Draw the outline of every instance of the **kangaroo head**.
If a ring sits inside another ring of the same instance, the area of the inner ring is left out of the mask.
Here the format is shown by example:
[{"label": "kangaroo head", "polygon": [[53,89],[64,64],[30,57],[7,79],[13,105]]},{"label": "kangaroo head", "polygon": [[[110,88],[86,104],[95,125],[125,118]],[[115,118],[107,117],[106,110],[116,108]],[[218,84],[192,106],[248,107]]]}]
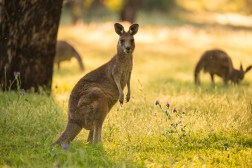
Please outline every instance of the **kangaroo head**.
[{"label": "kangaroo head", "polygon": [[231,81],[235,82],[233,83],[238,83],[242,80],[243,80],[245,73],[247,73],[250,69],[251,71],[252,66],[247,67],[245,71],[244,70],[242,64],[240,66],[240,70],[238,70],[234,69],[233,72],[232,72],[230,77]]},{"label": "kangaroo head", "polygon": [[139,24],[132,24],[127,32],[125,32],[124,28],[121,24],[117,23],[114,24],[115,32],[120,36],[119,39],[117,47],[118,52],[126,54],[132,54],[132,53],[134,50],[135,46],[134,37],[133,37],[138,31]]}]

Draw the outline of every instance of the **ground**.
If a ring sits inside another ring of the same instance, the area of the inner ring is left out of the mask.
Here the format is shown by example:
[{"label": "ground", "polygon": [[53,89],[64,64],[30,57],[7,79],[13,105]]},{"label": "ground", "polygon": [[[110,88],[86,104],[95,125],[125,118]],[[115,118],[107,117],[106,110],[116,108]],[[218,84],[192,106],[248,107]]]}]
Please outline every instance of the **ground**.
[{"label": "ground", "polygon": [[[60,27],[58,38],[67,40],[72,43],[81,54],[86,68],[84,72],[80,71],[76,60],[73,59],[69,62],[63,62],[59,71],[55,65],[53,83],[53,93],[50,98],[45,94],[39,95],[35,93],[22,91],[6,93],[0,92],[0,132],[1,136],[0,143],[0,165],[7,167],[139,167],[252,167],[252,71],[248,72],[239,86],[230,85],[224,88],[222,81],[218,77],[216,86],[211,86],[209,74],[200,73],[202,84],[199,88],[193,84],[193,74],[194,68],[201,54],[207,49],[218,48],[225,50],[231,56],[235,68],[239,68],[241,61],[245,68],[252,64],[252,30],[245,25],[225,25],[217,23],[204,24],[193,22],[176,22],[172,21],[163,25],[140,23],[139,33],[135,36],[136,48],[134,54],[134,64],[132,76],[132,97],[130,103],[125,103],[120,110],[118,102],[106,118],[103,131],[103,145],[86,145],[87,131],[83,130],[69,146],[57,147],[51,145],[64,129],[67,118],[67,103],[71,90],[75,84],[82,76],[106,62],[115,54],[118,37],[113,28],[113,22],[85,24],[79,24],[75,26],[65,25]],[[123,23],[127,28],[130,24]]]}]

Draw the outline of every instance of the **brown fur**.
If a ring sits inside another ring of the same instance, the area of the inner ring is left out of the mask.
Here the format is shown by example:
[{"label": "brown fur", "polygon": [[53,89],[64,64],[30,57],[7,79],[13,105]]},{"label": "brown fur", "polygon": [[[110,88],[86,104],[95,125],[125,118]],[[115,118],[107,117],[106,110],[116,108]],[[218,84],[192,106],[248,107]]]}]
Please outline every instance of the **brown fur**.
[{"label": "brown fur", "polygon": [[138,30],[138,24],[131,25],[128,32],[125,32],[123,26],[116,22],[115,27],[116,32],[120,37],[117,46],[117,53],[110,61],[98,68],[85,75],[84,77],[80,79],[74,87],[70,95],[69,101],[68,120],[67,127],[63,133],[55,143],[57,144],[68,143],[76,137],[83,127],[84,129],[90,130],[87,141],[93,143],[101,142],[101,135],[103,122],[106,116],[115,103],[119,100],[122,106],[124,98],[123,89],[127,84],[128,92],[126,98],[128,102],[130,99],[130,80],[132,68],[132,61],[133,57],[132,54],[134,50],[135,46],[133,34],[134,36]]},{"label": "brown fur", "polygon": [[234,83],[237,84],[244,78],[245,73],[249,71],[252,67],[252,66],[247,67],[247,68],[244,72],[242,65],[240,66],[240,70],[234,69],[231,58],[225,52],[221,50],[216,49],[214,50],[209,50],[204,53],[201,57],[199,61],[196,66],[194,75],[195,79],[195,84],[200,84],[199,75],[201,69],[204,69],[204,72],[208,72],[210,74],[213,85],[214,83],[214,75],[216,75],[222,78],[225,84],[227,84],[229,80]]},{"label": "brown fur", "polygon": [[74,47],[69,43],[67,41],[63,41],[64,40],[60,41],[57,41],[56,49],[56,53],[54,61],[58,66],[58,69],[60,69],[60,63],[63,61],[67,61],[68,59],[68,61],[73,57],[75,57],[77,60],[79,64],[81,70],[82,70],[83,72],[84,68],[81,57]]}]

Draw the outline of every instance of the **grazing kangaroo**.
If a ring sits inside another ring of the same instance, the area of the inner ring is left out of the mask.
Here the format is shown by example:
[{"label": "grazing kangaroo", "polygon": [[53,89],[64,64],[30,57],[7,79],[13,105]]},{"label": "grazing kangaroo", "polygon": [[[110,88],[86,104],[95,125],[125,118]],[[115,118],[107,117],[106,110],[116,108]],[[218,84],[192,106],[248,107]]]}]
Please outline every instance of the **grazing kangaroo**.
[{"label": "grazing kangaroo", "polygon": [[63,61],[69,60],[73,57],[75,57],[77,60],[79,64],[81,70],[82,70],[83,72],[84,68],[81,57],[79,54],[72,45],[65,41],[57,41],[56,49],[56,53],[55,57],[54,62],[57,63],[58,67],[59,70],[60,68],[60,63]]},{"label": "grazing kangaroo", "polygon": [[55,144],[59,144],[68,143],[74,139],[81,130],[83,128],[90,130],[88,135],[87,142],[92,143],[97,143],[101,142],[101,137],[103,121],[110,110],[117,101],[119,99],[120,104],[122,105],[124,100],[124,95],[123,90],[126,85],[128,90],[126,97],[127,103],[130,99],[130,85],[131,73],[133,64],[132,62],[133,56],[132,54],[134,50],[135,46],[133,34],[134,35],[137,33],[139,25],[137,24],[132,24],[130,27],[128,32],[124,32],[124,27],[118,23],[114,24],[115,31],[120,37],[117,46],[117,53],[110,61],[96,69],[87,74],[79,80],[73,89],[70,95],[68,107],[68,122],[65,130],[63,133],[55,143]]},{"label": "grazing kangaroo", "polygon": [[195,84],[199,85],[200,84],[199,75],[200,72],[203,67],[204,71],[210,73],[212,84],[214,84],[214,75],[217,75],[224,79],[223,80],[225,85],[227,84],[229,80],[235,84],[238,84],[244,77],[245,73],[247,73],[252,67],[252,66],[247,67],[245,71],[243,70],[243,66],[241,65],[239,70],[234,69],[231,58],[225,52],[221,50],[216,49],[214,50],[209,50],[204,53],[201,57],[199,61],[196,66],[194,75],[195,79]]}]

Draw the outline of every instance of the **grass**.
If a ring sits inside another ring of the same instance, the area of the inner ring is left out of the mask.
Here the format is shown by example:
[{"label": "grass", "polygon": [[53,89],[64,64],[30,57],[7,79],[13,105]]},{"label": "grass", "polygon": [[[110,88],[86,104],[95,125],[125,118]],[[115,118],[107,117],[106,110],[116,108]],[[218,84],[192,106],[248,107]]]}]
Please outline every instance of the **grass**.
[{"label": "grass", "polygon": [[[125,104],[122,109],[118,110],[118,104],[111,110],[104,123],[103,136],[103,145],[87,145],[85,141],[87,137],[87,131],[83,130],[71,144],[67,150],[51,146],[52,143],[64,129],[67,118],[67,103],[70,92],[74,85],[83,75],[109,60],[115,52],[117,37],[113,30],[113,22],[72,26],[67,25],[60,27],[59,38],[68,40],[73,43],[82,56],[86,69],[84,73],[80,71],[75,59],[62,63],[60,71],[55,68],[53,83],[53,93],[51,97],[45,95],[28,92],[24,95],[20,92],[0,92],[0,132],[1,136],[0,155],[0,164],[4,167],[252,167],[252,161],[252,72],[248,73],[240,85],[224,87],[222,82],[218,77],[216,87],[211,87],[209,75],[201,73],[202,86],[196,88],[193,83],[193,69],[200,56],[206,49],[221,48],[228,52],[233,59],[234,65],[238,69],[241,60],[245,67],[252,63],[252,51],[251,47],[252,39],[252,30],[242,30],[219,26],[210,26],[202,28],[189,24],[171,27],[165,26],[154,26],[146,25],[140,28],[139,32],[136,36],[136,49],[134,55],[134,65],[132,77],[132,97],[130,102]],[[163,107],[162,111],[155,103],[157,99]],[[165,105],[168,101],[170,105],[169,110]],[[178,112],[172,111],[175,106]],[[163,110],[168,110],[168,115]]]}]

